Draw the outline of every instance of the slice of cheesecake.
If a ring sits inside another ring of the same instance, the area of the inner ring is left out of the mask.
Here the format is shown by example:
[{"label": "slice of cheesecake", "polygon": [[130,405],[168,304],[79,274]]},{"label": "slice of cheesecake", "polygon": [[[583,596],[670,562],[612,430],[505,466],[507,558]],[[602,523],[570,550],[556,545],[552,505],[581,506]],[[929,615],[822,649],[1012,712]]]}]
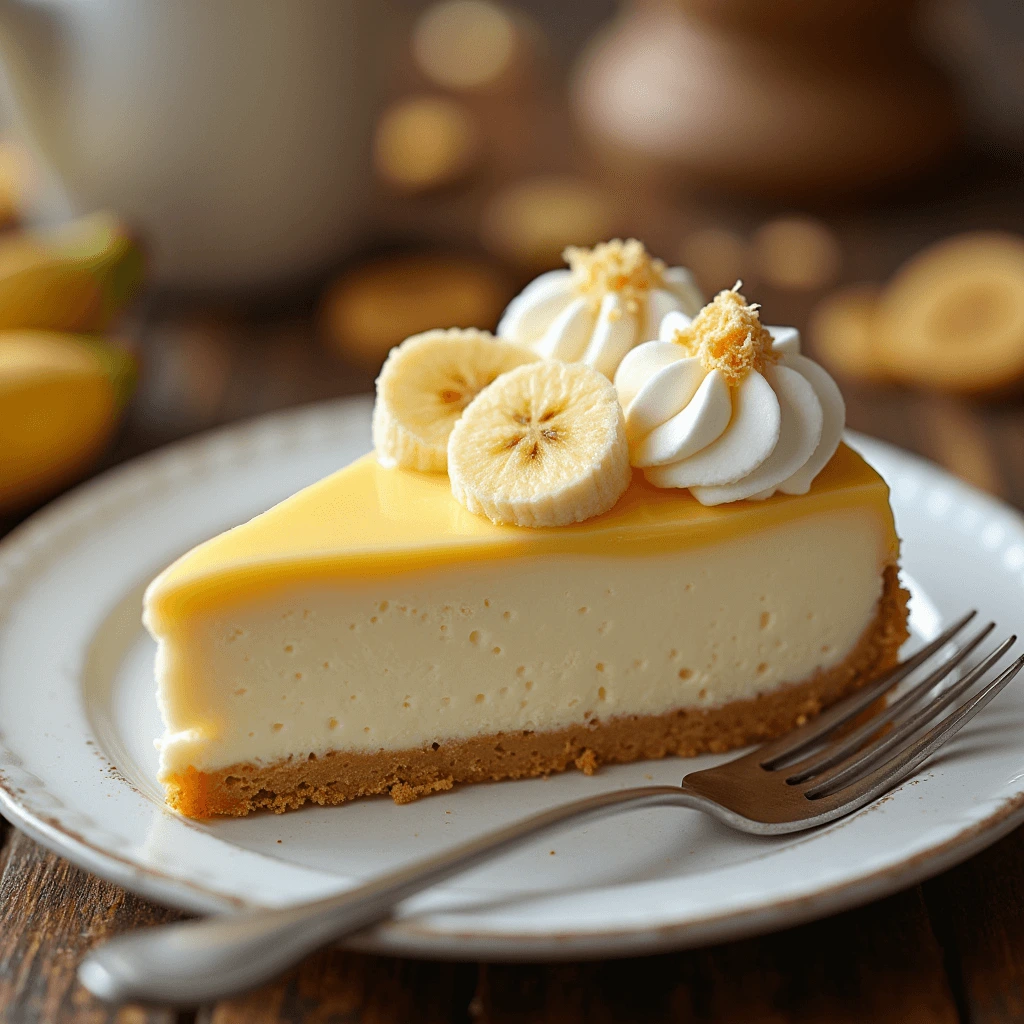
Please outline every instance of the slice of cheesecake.
[{"label": "slice of cheesecake", "polygon": [[197,547],[164,571],[146,592],[145,623],[158,641],[157,674],[163,721],[160,773],[170,805],[193,817],[334,803],[387,792],[399,803],[460,783],[541,775],[575,766],[589,773],[603,763],[725,750],[780,734],[891,666],[906,635],[906,595],[897,581],[898,542],[884,482],[856,453],[841,445],[805,494],[777,494],[769,500],[705,506],[685,490],[654,487],[638,470],[612,510],[574,525],[530,529],[495,524],[454,502],[447,476],[384,467],[369,455],[252,520]]}]

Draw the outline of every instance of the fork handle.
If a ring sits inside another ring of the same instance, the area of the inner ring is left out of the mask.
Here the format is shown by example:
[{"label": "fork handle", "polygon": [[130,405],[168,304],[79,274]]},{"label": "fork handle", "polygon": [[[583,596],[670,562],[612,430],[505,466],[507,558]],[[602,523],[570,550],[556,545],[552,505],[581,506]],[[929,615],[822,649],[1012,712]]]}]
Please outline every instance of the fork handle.
[{"label": "fork handle", "polygon": [[139,1001],[193,1005],[230,996],[270,980],[314,950],[388,918],[398,904],[420,891],[556,828],[626,810],[670,806],[709,810],[707,800],[681,786],[651,786],[599,794],[545,811],[388,874],[336,896],[291,907],[255,910],[148,928],[113,939],[90,952],[79,967],[79,979],[93,994],[110,1001]]}]

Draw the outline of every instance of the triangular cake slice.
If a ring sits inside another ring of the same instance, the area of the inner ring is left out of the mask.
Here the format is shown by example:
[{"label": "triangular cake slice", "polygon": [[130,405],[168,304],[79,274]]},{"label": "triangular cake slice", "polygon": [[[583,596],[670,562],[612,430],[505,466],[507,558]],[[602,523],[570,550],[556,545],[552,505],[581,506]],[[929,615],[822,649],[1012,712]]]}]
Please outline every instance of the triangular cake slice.
[{"label": "triangular cake slice", "polygon": [[725,750],[780,734],[892,665],[906,636],[906,595],[897,582],[898,542],[884,482],[859,456],[842,444],[806,494],[706,507],[684,490],[658,489],[638,473],[612,510],[573,526],[537,529],[495,525],[454,502],[447,476],[384,468],[369,455],[248,522],[199,546],[161,573],[146,593],[145,622],[159,644],[157,675],[164,721],[160,774],[170,804],[189,816],[239,814],[388,793],[399,803],[459,783],[542,775],[574,766],[591,773],[599,764]]}]

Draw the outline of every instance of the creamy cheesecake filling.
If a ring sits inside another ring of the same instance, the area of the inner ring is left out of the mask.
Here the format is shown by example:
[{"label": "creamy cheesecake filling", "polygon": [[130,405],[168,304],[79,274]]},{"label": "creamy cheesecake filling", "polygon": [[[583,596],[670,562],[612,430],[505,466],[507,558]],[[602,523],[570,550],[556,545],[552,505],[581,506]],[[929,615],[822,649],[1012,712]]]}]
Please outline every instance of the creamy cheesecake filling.
[{"label": "creamy cheesecake filling", "polygon": [[643,556],[583,553],[511,558],[365,578],[347,575],[279,586],[210,606],[161,630],[156,673],[166,730],[161,746],[161,777],[246,763],[268,764],[292,755],[408,749],[483,735],[525,730],[552,731],[580,722],[660,713],[683,707],[716,707],[772,691],[837,665],[848,655],[876,615],[884,568],[892,561],[892,522],[869,505],[831,510],[711,544]]}]

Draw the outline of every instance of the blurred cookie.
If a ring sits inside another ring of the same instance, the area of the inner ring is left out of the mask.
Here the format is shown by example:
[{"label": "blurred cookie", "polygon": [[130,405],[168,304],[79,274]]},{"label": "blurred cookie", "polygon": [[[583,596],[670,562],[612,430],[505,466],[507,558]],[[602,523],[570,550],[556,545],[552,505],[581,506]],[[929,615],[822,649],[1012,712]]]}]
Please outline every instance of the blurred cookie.
[{"label": "blurred cookie", "polygon": [[817,306],[811,316],[808,333],[815,353],[830,369],[846,376],[871,381],[885,380],[888,376],[882,365],[875,316],[878,303],[879,289],[872,285],[855,285],[835,292],[825,297]]},{"label": "blurred cookie", "polygon": [[326,345],[343,359],[371,371],[378,370],[391,347],[409,336],[433,328],[464,327],[494,328],[514,289],[501,273],[482,262],[461,258],[412,255],[370,262],[342,276],[330,287],[323,300],[321,311],[322,334]]},{"label": "blurred cookie", "polygon": [[489,250],[530,270],[561,266],[562,251],[569,245],[589,246],[616,234],[616,217],[612,200],[605,190],[581,178],[557,176],[541,176],[520,181],[505,187],[495,194],[484,209],[480,229],[483,243]]},{"label": "blurred cookie", "polygon": [[480,134],[472,116],[460,103],[444,97],[416,96],[399,101],[386,110],[377,124],[373,146],[374,165],[378,174],[391,184],[406,191],[417,192],[453,182],[471,170],[480,153]]},{"label": "blurred cookie", "polygon": [[822,222],[806,216],[790,216],[773,220],[761,226],[754,234],[751,243],[752,255],[760,280],[780,288],[794,290],[814,290],[828,286],[837,279],[842,261],[841,249],[835,234]]},{"label": "blurred cookie", "polygon": [[520,45],[517,26],[512,16],[498,4],[484,0],[443,0],[428,7],[416,22],[412,37],[412,49],[414,60],[424,76],[437,85],[451,90],[473,90],[492,86],[508,76]]}]

